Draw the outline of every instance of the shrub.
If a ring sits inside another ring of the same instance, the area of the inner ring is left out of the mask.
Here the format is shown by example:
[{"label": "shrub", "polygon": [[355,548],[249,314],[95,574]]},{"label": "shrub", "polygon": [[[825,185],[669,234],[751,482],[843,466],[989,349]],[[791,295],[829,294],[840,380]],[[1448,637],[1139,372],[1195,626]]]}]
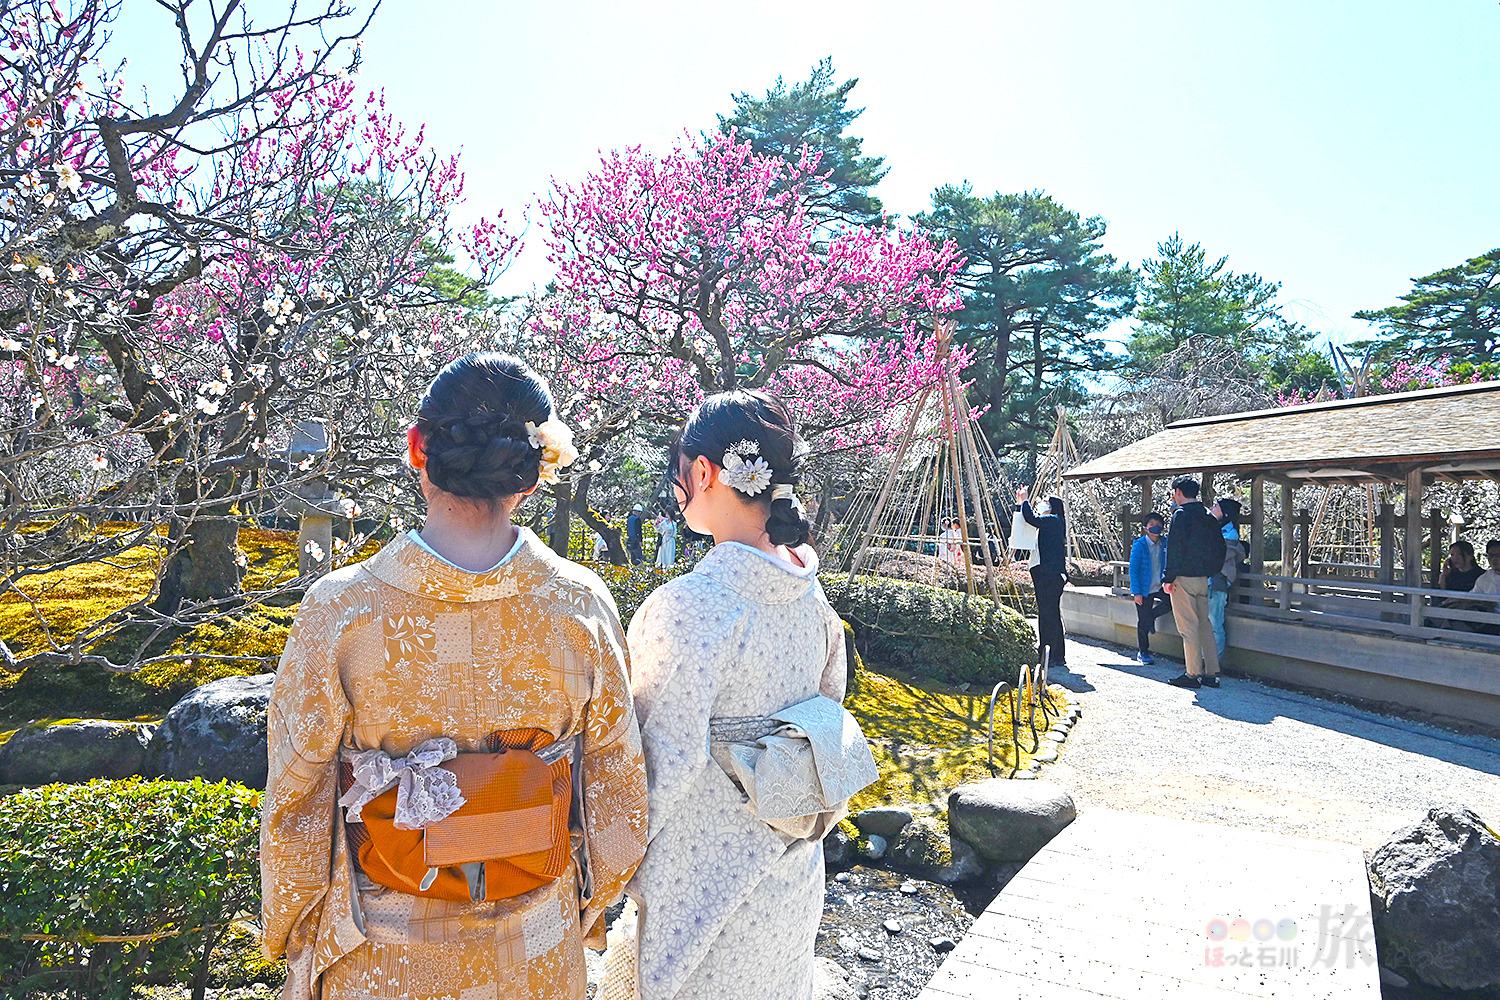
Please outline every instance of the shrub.
[{"label": "shrub", "polygon": [[666,582],[686,572],[691,568],[682,560],[671,570],[663,571],[646,564],[622,567],[600,564],[591,564],[609,589],[617,604],[622,626],[627,627],[636,612],[652,592]]},{"label": "shrub", "polygon": [[238,916],[259,910],[258,792],[230,783],[151,781],[131,779],[31,788],[0,800],[0,994],[22,996],[36,990],[92,998],[127,998],[138,983],[192,983],[195,999],[202,1000],[214,951]]},{"label": "shrub", "polygon": [[823,588],[835,610],[853,627],[858,652],[875,667],[919,674],[952,683],[993,683],[1004,678],[1014,681],[1019,667],[1035,658],[1035,637],[1027,621],[1009,607],[997,607],[986,597],[971,597],[924,584],[864,576],[851,581],[844,575],[822,577]]}]

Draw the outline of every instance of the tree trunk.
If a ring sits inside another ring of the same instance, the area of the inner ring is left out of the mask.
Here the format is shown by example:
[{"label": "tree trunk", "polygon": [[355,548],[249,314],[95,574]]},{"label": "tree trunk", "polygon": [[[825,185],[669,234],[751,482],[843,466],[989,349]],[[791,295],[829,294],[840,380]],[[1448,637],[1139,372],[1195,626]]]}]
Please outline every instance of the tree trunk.
[{"label": "tree trunk", "polygon": [[993,374],[990,397],[991,412],[999,418],[1003,416],[1005,404],[1008,396],[1008,372],[1012,335],[1010,319],[1008,314],[1001,312],[996,321],[995,346],[992,362]]},{"label": "tree trunk", "polygon": [[824,476],[819,495],[818,511],[813,531],[814,537],[820,537],[827,529],[831,518],[832,488],[829,478]]},{"label": "tree trunk", "polygon": [[169,524],[168,539],[177,549],[163,569],[158,595],[153,604],[154,609],[167,615],[175,613],[187,602],[232,598],[239,593],[243,571],[237,560],[239,552],[237,546],[239,523],[228,511],[214,509],[186,523],[176,518]]},{"label": "tree trunk", "polygon": [[623,566],[628,564],[628,556],[624,547],[622,530],[609,525],[601,515],[589,506],[588,498],[593,476],[591,472],[581,477],[573,497],[572,505],[574,510],[588,527],[597,533],[605,540],[607,555],[612,565]]},{"label": "tree trunk", "polygon": [[573,491],[571,483],[564,481],[553,485],[551,490],[555,503],[549,531],[550,537],[550,546],[556,554],[568,558],[571,525],[571,517],[573,502]]},{"label": "tree trunk", "polygon": [[240,520],[232,509],[232,503],[220,498],[234,495],[236,486],[234,474],[201,480],[197,471],[189,465],[176,480],[175,502],[180,507],[196,508],[191,517],[185,519],[173,514],[168,525],[168,542],[174,551],[162,570],[157,598],[151,603],[154,609],[165,614],[175,614],[185,603],[233,598],[239,593],[243,570],[237,545]]}]

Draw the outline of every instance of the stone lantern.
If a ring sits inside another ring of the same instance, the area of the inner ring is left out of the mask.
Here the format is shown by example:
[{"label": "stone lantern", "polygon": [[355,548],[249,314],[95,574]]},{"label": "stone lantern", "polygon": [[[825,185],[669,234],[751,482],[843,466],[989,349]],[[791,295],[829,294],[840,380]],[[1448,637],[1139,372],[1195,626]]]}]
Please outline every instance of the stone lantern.
[{"label": "stone lantern", "polygon": [[[310,479],[298,485],[295,495],[283,501],[282,510],[289,514],[296,513],[300,519],[297,546],[299,575],[321,575],[330,568],[333,548],[333,518],[343,514],[342,502],[324,479]],[[316,462],[326,454],[328,446],[327,426],[320,421],[304,420],[294,424],[286,458],[293,466],[312,458]]]}]

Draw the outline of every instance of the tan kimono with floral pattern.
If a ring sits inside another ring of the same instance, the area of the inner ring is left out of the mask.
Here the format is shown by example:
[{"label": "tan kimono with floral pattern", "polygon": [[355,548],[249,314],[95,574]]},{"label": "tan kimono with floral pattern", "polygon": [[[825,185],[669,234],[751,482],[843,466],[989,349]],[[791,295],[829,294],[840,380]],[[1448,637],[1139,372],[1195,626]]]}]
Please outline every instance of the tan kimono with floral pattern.
[{"label": "tan kimono with floral pattern", "polygon": [[[403,533],[367,562],[329,574],[307,591],[283,654],[269,710],[269,779],[263,806],[261,848],[265,952],[290,958],[287,1000],[475,1000],[583,998],[586,987],[583,945],[586,932],[602,947],[603,909],[617,899],[643,854],[646,835],[646,781],[616,608],[604,584],[590,571],[556,556],[524,527],[516,547],[501,565],[484,574],[469,573],[441,560]],[[480,750],[483,738],[498,730],[541,727],[563,741],[583,732],[584,831],[577,855],[587,848],[593,893],[581,900],[579,872],[571,870],[554,883],[512,900],[463,904],[426,899],[375,886],[353,868],[337,803],[337,758],[342,745],[403,755],[428,737],[451,736],[462,751]]]}]

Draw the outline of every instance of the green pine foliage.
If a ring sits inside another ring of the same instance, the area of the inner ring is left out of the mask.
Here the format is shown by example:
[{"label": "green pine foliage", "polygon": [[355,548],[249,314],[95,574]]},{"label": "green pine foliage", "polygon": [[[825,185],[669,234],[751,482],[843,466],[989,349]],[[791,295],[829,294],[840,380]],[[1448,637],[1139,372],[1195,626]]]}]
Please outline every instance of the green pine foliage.
[{"label": "green pine foliage", "polygon": [[966,185],[940,187],[932,196],[932,209],[915,217],[918,224],[936,240],[952,240],[962,252],[966,263],[956,279],[965,307],[956,315],[958,340],[974,351],[975,361],[964,377],[974,379],[976,401],[989,404],[980,424],[991,445],[1001,452],[1024,451],[1034,460],[1055,429],[1055,405],[1076,406],[1087,402],[1090,381],[1113,369],[1120,359],[1110,353],[1100,335],[1113,322],[1129,314],[1135,302],[1136,273],[1101,249],[1108,225],[1098,216],[1084,218],[1041,191],[979,197]]},{"label": "green pine foliage", "polygon": [[775,156],[796,165],[805,150],[822,155],[816,171],[823,179],[804,193],[803,200],[815,217],[829,221],[839,220],[859,225],[883,225],[883,204],[870,190],[889,172],[882,158],[865,156],[861,138],[845,133],[865,109],[847,107],[849,95],[858,80],[837,81],[831,58],[824,58],[814,68],[808,80],[789,87],[781,76],[762,98],[744,92],[733,96],[735,113],[718,118],[723,133],[735,129],[742,139],[748,139],[757,154]]},{"label": "green pine foliage", "polygon": [[1414,280],[1414,288],[1395,306],[1357,312],[1355,318],[1377,323],[1386,337],[1375,349],[1379,360],[1401,359],[1432,364],[1447,356],[1461,363],[1482,366],[1500,359],[1500,247],[1456,265]]}]

